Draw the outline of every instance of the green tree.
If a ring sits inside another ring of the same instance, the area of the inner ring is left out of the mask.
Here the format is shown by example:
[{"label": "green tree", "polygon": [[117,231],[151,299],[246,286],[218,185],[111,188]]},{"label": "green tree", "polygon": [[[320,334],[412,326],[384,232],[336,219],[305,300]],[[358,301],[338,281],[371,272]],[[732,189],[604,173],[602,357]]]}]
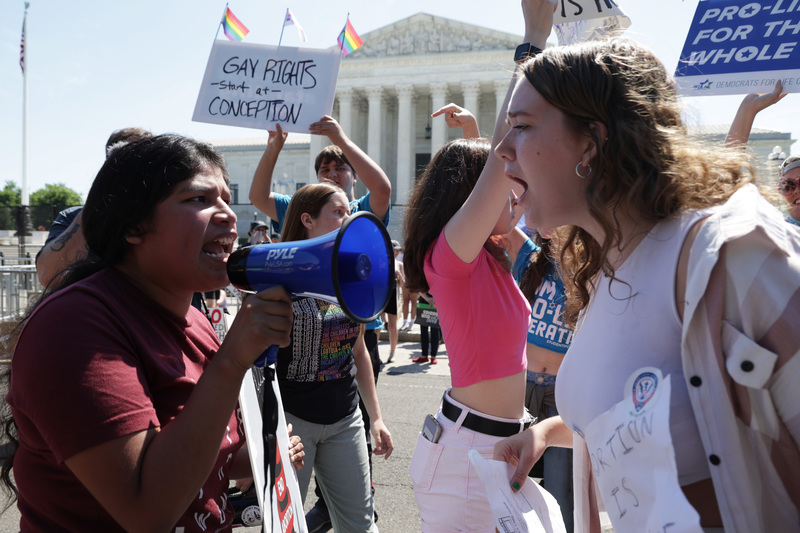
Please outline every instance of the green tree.
[{"label": "green tree", "polygon": [[14,181],[7,180],[4,187],[0,192],[0,229],[16,229],[16,216],[17,208],[20,204],[21,200],[21,191],[19,187]]},{"label": "green tree", "polygon": [[21,202],[21,191],[19,186],[14,181],[8,180],[3,188],[0,192],[0,204],[11,206],[19,206]]},{"label": "green tree", "polygon": [[56,213],[65,208],[71,206],[82,205],[83,201],[80,195],[76,192],[62,183],[55,184],[46,184],[43,188],[33,192],[30,196],[30,202],[31,206],[52,206],[51,210],[44,207],[37,209],[32,209],[31,215],[33,227],[43,226],[48,229]]}]

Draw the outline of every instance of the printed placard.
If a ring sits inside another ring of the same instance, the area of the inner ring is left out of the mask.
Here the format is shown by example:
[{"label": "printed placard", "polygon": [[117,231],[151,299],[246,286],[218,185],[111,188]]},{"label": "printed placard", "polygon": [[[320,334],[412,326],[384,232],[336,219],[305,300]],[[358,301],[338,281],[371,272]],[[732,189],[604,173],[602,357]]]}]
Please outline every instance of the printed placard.
[{"label": "printed placard", "polygon": [[763,93],[771,91],[779,79],[783,84],[783,92],[800,92],[800,0],[701,0],[698,4],[675,75],[679,90],[686,96]]},{"label": "printed placard", "polygon": [[268,130],[273,130],[278,122],[286,132],[307,133],[311,123],[332,112],[341,55],[340,51],[266,45],[216,40],[211,51],[193,115],[193,121]]},{"label": "printed placard", "polygon": [[208,309],[210,320],[221,343],[224,339],[228,329],[226,315],[222,307],[213,307]]},{"label": "printed placard", "polygon": [[427,303],[417,302],[417,315],[415,321],[416,324],[425,327],[439,327],[439,318],[437,309],[433,306]]},{"label": "printed placard", "polygon": [[[289,440],[280,392],[274,370],[269,367],[252,367],[246,374],[242,384],[239,399],[254,481],[262,516],[263,531],[267,533],[307,533],[307,529],[297,476],[288,454]],[[262,434],[264,424],[263,420],[269,413],[262,413],[263,396],[268,393],[267,388],[273,389],[277,404],[278,423],[276,435],[277,439],[277,451],[275,463],[269,467],[274,470],[275,484],[270,486],[265,471],[266,453]]]}]

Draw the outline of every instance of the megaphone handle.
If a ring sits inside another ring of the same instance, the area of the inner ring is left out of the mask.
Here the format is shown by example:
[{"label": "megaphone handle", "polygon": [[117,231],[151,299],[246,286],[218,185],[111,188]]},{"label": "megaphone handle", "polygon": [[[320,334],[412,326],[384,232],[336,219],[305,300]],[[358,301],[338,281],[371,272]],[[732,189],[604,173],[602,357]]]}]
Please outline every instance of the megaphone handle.
[{"label": "megaphone handle", "polygon": [[277,345],[271,345],[268,349],[264,351],[260,357],[254,362],[254,366],[261,368],[265,366],[271,365],[277,361],[278,347]]}]

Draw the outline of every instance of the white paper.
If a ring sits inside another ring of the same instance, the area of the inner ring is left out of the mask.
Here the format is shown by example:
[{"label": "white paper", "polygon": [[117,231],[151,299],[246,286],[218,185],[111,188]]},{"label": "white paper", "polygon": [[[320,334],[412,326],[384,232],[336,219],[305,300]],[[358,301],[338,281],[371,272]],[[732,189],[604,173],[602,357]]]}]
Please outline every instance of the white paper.
[{"label": "white paper", "polygon": [[594,474],[615,533],[669,532],[674,533],[702,533],[697,512],[689,503],[680,487],[669,425],[670,403],[670,376],[663,377],[657,368],[645,367],[634,372],[627,381],[623,394],[623,400],[591,422],[586,428],[585,436]]},{"label": "white paper", "polygon": [[341,54],[338,49],[328,50],[273,46],[216,40],[212,48],[201,85],[192,120],[202,122],[267,130],[274,130],[277,122],[285,132],[308,133],[310,124],[331,113],[340,63]]},{"label": "white paper", "polygon": [[509,463],[484,458],[477,450],[470,450],[468,454],[471,464],[479,475],[485,486],[497,529],[501,533],[567,533],[560,508],[554,497],[528,477],[520,490],[515,492],[511,489],[510,481],[515,469]]},{"label": "white paper", "polygon": [[573,44],[586,41],[603,39],[620,35],[631,25],[630,19],[618,4],[598,2],[591,0],[570,0],[568,4],[561,2],[554,18],[554,24],[559,45]]}]

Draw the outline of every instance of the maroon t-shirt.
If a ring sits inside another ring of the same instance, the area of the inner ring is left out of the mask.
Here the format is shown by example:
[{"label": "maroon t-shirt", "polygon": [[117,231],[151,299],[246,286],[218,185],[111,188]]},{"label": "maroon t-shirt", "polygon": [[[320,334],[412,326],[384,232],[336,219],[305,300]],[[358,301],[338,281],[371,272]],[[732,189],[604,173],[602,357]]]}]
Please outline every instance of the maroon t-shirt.
[{"label": "maroon t-shirt", "polygon": [[[14,461],[14,474],[19,492],[22,531],[115,531],[122,530],[64,464],[65,460],[84,450],[125,435],[168,424],[182,409],[219,343],[213,328],[201,312],[191,307],[187,317],[177,317],[155,302],[113,269],[106,269],[57,293],[39,306],[22,332],[12,360],[12,379],[7,399],[18,427],[20,446]],[[176,526],[187,532],[230,530],[234,511],[227,500],[228,472],[233,456],[243,443],[236,414],[232,413],[217,461],[198,496]]]}]

